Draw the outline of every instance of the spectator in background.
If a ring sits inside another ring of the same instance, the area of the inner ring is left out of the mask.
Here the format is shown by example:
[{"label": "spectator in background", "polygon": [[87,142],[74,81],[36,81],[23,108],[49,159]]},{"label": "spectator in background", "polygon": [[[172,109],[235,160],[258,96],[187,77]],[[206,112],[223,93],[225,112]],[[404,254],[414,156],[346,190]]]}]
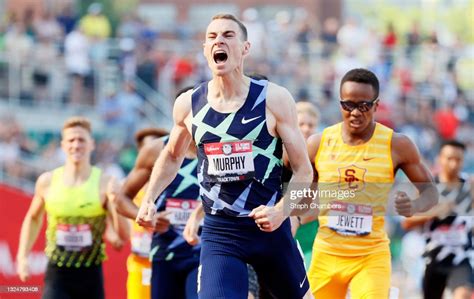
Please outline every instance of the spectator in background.
[{"label": "spectator in background", "polygon": [[124,80],[132,80],[136,73],[136,69],[137,59],[135,51],[136,44],[135,40],[129,37],[125,37],[120,40],[119,44],[120,52],[120,56],[118,57],[118,61],[121,68],[123,75]]},{"label": "spectator in background", "polygon": [[419,24],[416,20],[415,23],[414,21],[410,30],[406,36],[406,45],[407,43],[406,52],[407,58],[412,61],[413,59],[413,55],[416,51],[421,43],[421,35],[419,31]]},{"label": "spectator in background", "polygon": [[387,31],[384,37],[382,43],[383,46],[384,66],[383,80],[386,82],[391,78],[394,61],[394,54],[395,48],[397,44],[397,36],[393,24],[389,23],[387,26]]},{"label": "spectator in background", "polygon": [[24,10],[23,19],[20,21],[24,24],[25,32],[32,40],[36,39],[34,26],[35,14],[33,7],[27,7],[25,11]]},{"label": "spectator in background", "polygon": [[117,95],[117,99],[119,106],[122,111],[122,120],[125,124],[127,128],[127,143],[133,144],[133,136],[140,120],[141,108],[143,103],[143,99],[137,94],[135,90],[135,86],[134,82],[130,81],[124,81],[122,89]]},{"label": "spectator in background", "polygon": [[332,56],[337,46],[337,36],[339,28],[339,24],[336,18],[331,17],[324,21],[322,31],[320,37],[321,42],[323,43],[322,58],[327,58]]},{"label": "spectator in background", "polygon": [[268,40],[269,47],[272,51],[268,53],[274,63],[281,63],[281,60],[286,58],[287,53],[291,48],[295,41],[295,33],[294,28],[291,22],[291,15],[287,10],[283,10],[276,13],[274,19],[269,22],[268,28],[269,34],[273,38]]},{"label": "spectator in background", "polygon": [[435,112],[433,120],[436,128],[440,137],[446,140],[454,139],[456,137],[457,129],[459,125],[459,121],[454,112],[451,106],[447,105],[445,107]]},{"label": "spectator in background", "polygon": [[8,176],[20,179],[28,178],[30,176],[32,169],[24,166],[21,162],[22,157],[26,157],[37,150],[37,145],[26,137],[22,128],[14,116],[8,115],[0,116],[0,170],[6,172]]},{"label": "spectator in background", "polygon": [[340,28],[337,34],[337,40],[340,47],[343,52],[348,53],[356,53],[360,52],[364,49],[367,42],[368,37],[367,31],[358,24],[354,18],[349,18],[345,24]]},{"label": "spectator in background", "polygon": [[125,81],[122,90],[118,93],[113,85],[106,88],[106,97],[100,102],[99,111],[107,128],[108,134],[112,139],[121,141],[126,144],[133,144],[133,136],[139,120],[141,106],[143,101],[135,92],[134,85],[131,81]]},{"label": "spectator in background", "polygon": [[0,169],[15,177],[19,177],[20,174],[15,171],[17,162],[20,158],[20,147],[18,143],[15,139],[10,125],[8,125],[12,120],[10,117],[3,116],[0,122],[1,123],[0,128]]},{"label": "spectator in background", "polygon": [[61,148],[60,144],[58,140],[53,139],[47,144],[41,154],[42,162],[43,160],[44,165],[43,165],[45,169],[53,169],[60,166],[61,164],[65,163],[66,157],[63,150]]},{"label": "spectator in background", "polygon": [[0,21],[0,51],[4,51],[5,45],[5,37],[7,29],[7,23],[3,21]]},{"label": "spectator in background", "polygon": [[25,28],[25,24],[21,22],[16,22],[10,27],[5,36],[5,47],[7,54],[9,58],[9,62],[14,66],[20,66],[24,64],[29,60],[33,47],[33,39],[26,33]]},{"label": "spectator in background", "polygon": [[25,82],[25,78],[30,78],[27,73],[25,66],[30,60],[34,45],[33,40],[25,31],[25,24],[21,22],[16,22],[10,27],[5,36],[5,48],[8,59],[11,76],[17,79],[9,81],[9,96],[19,99],[25,93],[28,82]]},{"label": "spectator in background", "polygon": [[87,15],[86,15],[80,19],[80,26],[83,31],[85,35],[93,39],[100,40],[106,39],[106,38],[110,37],[111,33],[111,28],[110,23],[107,17],[102,14],[102,4],[95,2],[89,6]]},{"label": "spectator in background", "polygon": [[62,40],[63,34],[62,29],[59,24],[50,11],[45,11],[44,13],[38,21],[34,22],[34,28],[35,32],[36,40],[41,41],[45,41],[53,43],[58,43],[61,38]]},{"label": "spectator in background", "polygon": [[156,90],[157,78],[157,66],[154,60],[154,55],[153,51],[148,49],[141,45],[139,49],[137,49],[137,61],[136,76],[140,79],[146,84],[153,89]]},{"label": "spectator in background", "polygon": [[102,140],[97,146],[95,158],[96,162],[96,166],[102,170],[106,174],[114,177],[121,181],[125,176],[124,172],[117,162],[119,153],[120,145],[116,144],[111,140]]},{"label": "spectator in background", "polygon": [[115,87],[110,84],[105,89],[105,98],[100,101],[99,109],[102,119],[109,130],[115,131],[116,129],[120,130],[124,130],[127,128],[121,123],[124,111],[122,111],[117,97],[117,93]]},{"label": "spectator in background", "polygon": [[73,10],[71,3],[68,3],[64,5],[64,6],[60,13],[60,14],[57,15],[56,19],[58,23],[61,27],[64,35],[67,35],[73,31],[76,26],[77,20],[78,22],[78,18],[77,16]]},{"label": "spectator in background", "polygon": [[296,41],[299,45],[300,50],[303,58],[307,61],[309,59],[310,51],[310,45],[313,35],[313,31],[310,24],[309,20],[305,18],[299,25],[299,26],[296,33]]},{"label": "spectator in background", "polygon": [[132,13],[126,13],[122,18],[119,25],[117,29],[117,36],[121,38],[131,38],[135,40],[138,39],[142,25],[142,24],[137,16],[136,16]]},{"label": "spectator in background", "polygon": [[38,35],[38,40],[33,50],[32,63],[34,67],[33,74],[34,91],[33,95],[36,102],[44,103],[51,102],[49,89],[52,74],[55,68],[58,68],[58,63],[57,59],[59,55],[58,49],[54,44],[52,40],[42,35]]},{"label": "spectator in background", "polygon": [[84,97],[84,86],[86,77],[91,75],[92,71],[90,57],[89,58],[90,45],[89,40],[80,27],[76,27],[71,33],[66,36],[65,41],[65,55],[64,55],[66,70],[72,77],[72,85],[70,97],[70,102],[75,105],[82,104],[85,102]]},{"label": "spectator in background", "polygon": [[242,15],[242,20],[244,24],[247,28],[248,36],[248,40],[252,46],[252,51],[249,58],[259,59],[266,56],[267,45],[265,28],[260,19],[259,13],[256,9],[252,7],[245,10]]}]

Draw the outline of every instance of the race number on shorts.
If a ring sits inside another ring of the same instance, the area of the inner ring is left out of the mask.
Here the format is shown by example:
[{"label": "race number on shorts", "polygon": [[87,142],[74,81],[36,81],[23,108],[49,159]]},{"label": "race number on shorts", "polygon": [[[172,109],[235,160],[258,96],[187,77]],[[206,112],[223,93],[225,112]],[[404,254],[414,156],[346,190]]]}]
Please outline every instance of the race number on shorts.
[{"label": "race number on shorts", "polygon": [[175,226],[185,226],[191,214],[197,207],[199,203],[198,201],[194,200],[168,198],[166,201],[166,211],[170,211],[170,223]]},{"label": "race number on shorts", "polygon": [[207,175],[217,182],[228,182],[246,180],[253,177],[255,171],[252,150],[252,141],[236,141],[234,142],[210,143],[204,145],[204,151],[207,157],[208,163],[208,170]]},{"label": "race number on shorts", "polygon": [[372,230],[372,207],[367,205],[360,205],[343,202],[332,202],[330,212],[329,210],[328,227],[340,234],[345,235],[368,235]]},{"label": "race number on shorts", "polygon": [[56,242],[57,246],[61,246],[66,248],[66,250],[77,251],[81,250],[86,247],[92,246],[92,235],[89,223],[87,224],[74,225],[68,224],[58,224],[56,232]]}]

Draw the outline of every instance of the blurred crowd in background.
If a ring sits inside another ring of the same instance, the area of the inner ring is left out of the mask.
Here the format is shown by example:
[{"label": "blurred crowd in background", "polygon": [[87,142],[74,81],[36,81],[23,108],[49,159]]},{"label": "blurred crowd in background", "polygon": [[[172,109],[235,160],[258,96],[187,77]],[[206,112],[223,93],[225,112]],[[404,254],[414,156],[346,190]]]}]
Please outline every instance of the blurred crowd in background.
[{"label": "blurred crowd in background", "polygon": [[[136,153],[132,137],[137,128],[161,123],[156,118],[169,116],[175,93],[183,87],[196,84],[210,78],[206,62],[202,54],[202,44],[205,28],[197,28],[184,20],[168,31],[163,33],[132,11],[126,14],[113,27],[100,3],[93,3],[82,16],[71,6],[66,6],[56,14],[45,12],[40,16],[27,9],[23,15],[7,14],[0,25],[0,100],[34,108],[42,106],[73,109],[80,114],[94,113],[100,122],[100,130],[96,130],[97,141],[94,162],[119,178],[123,178],[133,165]],[[436,168],[435,160],[440,141],[457,138],[467,145],[465,171],[474,173],[474,76],[473,71],[474,45],[460,38],[459,32],[439,31],[422,27],[418,20],[413,20],[409,30],[401,31],[395,22],[376,27],[358,18],[346,17],[340,21],[334,18],[318,20],[309,12],[299,8],[279,11],[269,18],[262,18],[258,9],[252,8],[243,11],[239,15],[247,27],[251,44],[251,53],[246,60],[246,72],[261,74],[289,89],[296,101],[306,100],[315,103],[321,112],[318,131],[340,120],[339,103],[339,80],[345,72],[356,67],[365,67],[375,72],[381,82],[380,104],[376,116],[378,121],[412,138],[418,146],[427,165],[432,169]],[[37,130],[23,127],[23,121],[14,114],[4,113],[0,118],[0,177],[31,181],[41,172],[55,167],[62,163],[64,158],[59,147],[59,122],[56,130]],[[159,111],[145,108],[147,103]],[[392,246],[397,247],[401,244],[395,240]],[[392,233],[397,234],[396,225]]]}]

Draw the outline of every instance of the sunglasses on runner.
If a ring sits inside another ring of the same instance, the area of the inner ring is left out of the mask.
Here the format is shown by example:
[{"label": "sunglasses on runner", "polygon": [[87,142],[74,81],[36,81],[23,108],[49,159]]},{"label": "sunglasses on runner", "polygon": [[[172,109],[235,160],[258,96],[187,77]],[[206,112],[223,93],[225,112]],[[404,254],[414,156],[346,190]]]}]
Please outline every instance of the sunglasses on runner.
[{"label": "sunglasses on runner", "polygon": [[359,102],[357,103],[349,100],[345,101],[340,101],[340,104],[343,110],[350,112],[351,112],[356,109],[357,109],[361,112],[366,112],[370,110],[378,100],[378,98],[375,99],[371,101],[365,101]]}]

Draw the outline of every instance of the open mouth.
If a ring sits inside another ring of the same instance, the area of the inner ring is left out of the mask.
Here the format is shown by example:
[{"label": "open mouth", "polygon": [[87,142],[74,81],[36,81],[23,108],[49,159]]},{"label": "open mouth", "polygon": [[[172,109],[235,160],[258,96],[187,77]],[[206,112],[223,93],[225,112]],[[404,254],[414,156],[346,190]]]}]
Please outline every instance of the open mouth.
[{"label": "open mouth", "polygon": [[354,127],[360,127],[362,125],[362,121],[360,120],[351,120],[350,123],[351,126]]},{"label": "open mouth", "polygon": [[213,57],[216,64],[220,64],[225,62],[227,60],[228,56],[226,52],[222,50],[218,50],[214,53]]}]

